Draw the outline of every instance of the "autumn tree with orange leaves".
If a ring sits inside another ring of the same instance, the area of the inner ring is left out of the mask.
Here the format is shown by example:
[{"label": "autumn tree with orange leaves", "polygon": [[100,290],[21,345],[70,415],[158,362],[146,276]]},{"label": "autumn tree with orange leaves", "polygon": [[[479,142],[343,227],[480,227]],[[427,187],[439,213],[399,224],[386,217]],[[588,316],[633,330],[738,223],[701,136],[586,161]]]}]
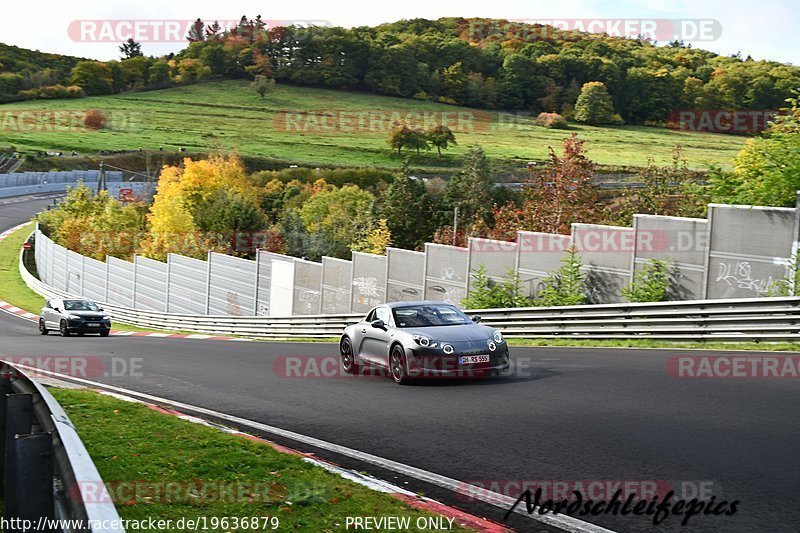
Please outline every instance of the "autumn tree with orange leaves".
[{"label": "autumn tree with orange leaves", "polygon": [[560,157],[551,146],[549,150],[549,160],[545,165],[529,167],[530,174],[522,192],[523,200],[520,206],[510,203],[497,207],[493,211],[494,227],[491,231],[490,237],[507,240],[516,240],[516,232],[520,230],[535,231],[568,235],[571,231],[571,224],[577,222],[591,223],[597,221],[601,213],[599,189],[594,182],[594,174],[595,164],[585,155],[584,140],[578,139],[577,134],[573,134],[564,140],[562,153]]}]

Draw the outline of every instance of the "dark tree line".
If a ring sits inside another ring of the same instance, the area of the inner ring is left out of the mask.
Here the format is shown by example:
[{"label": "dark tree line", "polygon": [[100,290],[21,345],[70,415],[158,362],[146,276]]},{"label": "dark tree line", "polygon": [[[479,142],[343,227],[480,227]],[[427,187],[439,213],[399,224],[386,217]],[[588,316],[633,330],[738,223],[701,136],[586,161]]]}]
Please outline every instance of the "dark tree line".
[{"label": "dark tree line", "polygon": [[[103,63],[104,69],[85,65],[76,58],[53,61],[53,83],[78,85],[88,94],[105,94],[137,88],[161,87],[171,83],[184,83],[206,78],[253,78],[258,75],[281,82],[341,89],[350,89],[485,108],[561,113],[571,119],[582,85],[600,81],[608,90],[615,110],[626,123],[665,123],[676,109],[778,109],[800,84],[800,67],[736,56],[725,57],[676,42],[657,45],[646,40],[563,31],[547,27],[495,20],[454,18],[405,20],[373,27],[268,27],[265,20],[242,18],[238,25],[225,31],[218,23],[206,24],[198,19],[187,34],[188,47],[173,57],[147,58],[128,42],[122,52],[128,59]],[[21,90],[25,77],[8,51],[0,49],[0,94]],[[105,80],[97,84],[92,80],[96,74]],[[69,75],[63,71],[70,64]]]},{"label": "dark tree line", "polygon": [[202,39],[194,41],[178,57],[199,59],[217,76],[242,76],[268,57],[270,74],[278,81],[342,89],[361,89],[394,96],[422,98],[477,107],[571,113],[584,82],[604,82],[622,119],[629,123],[662,122],[676,109],[778,109],[800,83],[800,68],[780,63],[722,56],[675,42],[662,46],[643,40],[563,31],[526,25],[475,19],[406,20],[374,27],[341,28],[337,27],[286,27],[268,28],[259,20],[244,20],[229,33],[216,31]]}]

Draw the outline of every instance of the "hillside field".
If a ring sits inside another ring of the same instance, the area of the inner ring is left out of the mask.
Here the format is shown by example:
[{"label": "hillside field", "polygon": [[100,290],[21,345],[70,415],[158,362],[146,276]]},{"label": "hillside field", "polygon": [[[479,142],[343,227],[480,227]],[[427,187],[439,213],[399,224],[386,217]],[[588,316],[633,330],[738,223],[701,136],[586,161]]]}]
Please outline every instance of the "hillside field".
[{"label": "hillside field", "polygon": [[[596,127],[571,124],[570,130],[553,130],[533,125],[530,119],[517,120],[514,115],[385,96],[277,84],[263,99],[243,80],[213,82],[154,91],[70,100],[39,100],[0,105],[0,147],[11,145],[22,151],[41,150],[75,151],[87,156],[102,150],[157,150],[174,151],[183,146],[190,152],[236,149],[243,154],[276,159],[300,165],[325,165],[399,167],[404,159],[391,151],[386,141],[392,118],[428,113],[432,117],[467,117],[460,122],[466,131],[455,132],[458,145],[446,151],[440,159],[433,150],[411,159],[417,167],[433,169],[455,166],[469,144],[480,144],[491,158],[506,167],[546,158],[549,145],[558,148],[563,138],[574,132],[587,141],[589,157],[601,165],[643,166],[651,156],[661,164],[669,162],[674,145],[680,144],[691,168],[703,169],[712,164],[728,168],[747,139],[738,136],[691,132],[639,126]],[[114,124],[98,131],[83,128],[49,128],[50,111],[83,111],[97,108]],[[36,111],[46,125],[39,127],[20,127],[19,111]],[[374,120],[375,112],[383,112],[384,120]],[[373,117],[358,125],[360,117]]]}]

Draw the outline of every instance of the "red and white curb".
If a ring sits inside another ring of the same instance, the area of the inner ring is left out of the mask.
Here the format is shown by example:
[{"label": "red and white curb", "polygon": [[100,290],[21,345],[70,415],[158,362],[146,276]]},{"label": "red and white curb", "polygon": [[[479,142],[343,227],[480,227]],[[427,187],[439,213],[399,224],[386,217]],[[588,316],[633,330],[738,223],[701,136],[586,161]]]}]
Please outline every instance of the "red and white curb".
[{"label": "red and white curb", "polygon": [[29,224],[31,222],[26,222],[6,230],[1,233],[0,234],[0,241],[5,239],[7,237],[12,233]]},{"label": "red and white curb", "polygon": [[[159,332],[149,332],[145,331],[139,332],[115,330],[111,329],[110,335],[117,336],[147,337],[170,338],[202,340],[247,341],[251,341],[254,339],[202,334],[182,334]],[[39,316],[29,312],[0,299],[0,311],[37,323]],[[6,230],[0,233],[0,242],[16,231],[29,224],[29,221]]]},{"label": "red and white curb", "polygon": [[386,481],[338,465],[309,453],[299,451],[250,434],[243,432],[190,415],[118,393],[99,389],[91,389],[96,392],[129,402],[142,404],[155,411],[176,417],[189,422],[214,428],[229,434],[239,436],[250,440],[268,445],[279,452],[301,457],[303,461],[314,465],[373,490],[387,494],[417,509],[442,516],[463,527],[486,533],[499,533],[513,530],[501,524],[471,514],[429,498],[422,496]]}]

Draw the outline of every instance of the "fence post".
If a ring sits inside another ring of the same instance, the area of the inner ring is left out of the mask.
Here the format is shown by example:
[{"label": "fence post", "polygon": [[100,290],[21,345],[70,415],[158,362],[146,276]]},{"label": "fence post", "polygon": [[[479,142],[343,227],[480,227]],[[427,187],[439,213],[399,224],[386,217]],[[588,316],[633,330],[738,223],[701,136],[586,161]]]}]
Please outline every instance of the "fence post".
[{"label": "fence post", "polygon": [[260,266],[260,262],[259,258],[260,254],[260,249],[258,248],[256,249],[255,266],[255,280],[254,297],[253,312],[253,316],[258,316],[258,306],[259,288]]},{"label": "fence post", "polygon": [[207,254],[207,269],[206,284],[205,307],[205,315],[209,315],[210,297],[210,292],[211,270],[211,256],[212,252],[210,250]]},{"label": "fence post", "polygon": [[[2,447],[2,454],[3,476],[3,487],[9,487],[9,476],[14,473],[9,471],[10,453],[15,435],[22,434],[30,434],[32,427],[32,403],[33,398],[31,394],[2,394],[3,410],[3,429],[0,439]],[[4,502],[6,511],[12,502],[8,501],[10,496],[13,501],[13,495],[7,493]]]},{"label": "fence post", "polygon": [[109,288],[108,290],[109,282],[109,259],[106,255],[105,264],[105,269],[104,292],[104,302],[107,303],[109,302]]},{"label": "fence post", "polygon": [[467,253],[466,276],[466,291],[465,296],[469,298],[471,284],[472,256],[472,247],[473,237],[468,237],[467,243]]},{"label": "fence post", "polygon": [[633,248],[630,265],[629,284],[632,284],[634,279],[634,275],[636,268],[636,261],[638,249],[638,218],[635,214],[632,221],[633,237]]},{"label": "fence post", "polygon": [[[3,515],[8,525],[6,532],[11,533],[22,533],[26,530],[19,521],[30,521],[35,524],[41,519],[55,519],[53,488],[53,437],[49,432],[39,434],[17,434],[7,441],[6,460],[6,490]],[[40,531],[52,532],[56,531],[43,522],[44,527]]]},{"label": "fence post", "polygon": [[171,271],[171,254],[167,254],[166,262],[167,266],[166,280],[165,301],[164,306],[165,304],[164,312],[169,313],[169,297],[170,293]]},{"label": "fence post", "polygon": [[85,261],[86,257],[81,254],[81,262],[80,285],[80,294],[83,298],[85,295]]},{"label": "fence post", "polygon": [[710,280],[710,264],[711,242],[713,231],[713,206],[709,204],[707,215],[707,234],[704,245],[704,269],[703,282],[701,292],[701,299],[708,299],[708,288]]},{"label": "fence post", "polygon": [[425,256],[424,255],[423,277],[422,299],[425,300],[427,299],[427,285],[428,263],[428,243],[424,243],[423,248]]},{"label": "fence post", "polygon": [[133,261],[133,273],[132,296],[132,308],[137,309],[136,300],[137,279],[138,263],[138,254],[134,254]]}]

